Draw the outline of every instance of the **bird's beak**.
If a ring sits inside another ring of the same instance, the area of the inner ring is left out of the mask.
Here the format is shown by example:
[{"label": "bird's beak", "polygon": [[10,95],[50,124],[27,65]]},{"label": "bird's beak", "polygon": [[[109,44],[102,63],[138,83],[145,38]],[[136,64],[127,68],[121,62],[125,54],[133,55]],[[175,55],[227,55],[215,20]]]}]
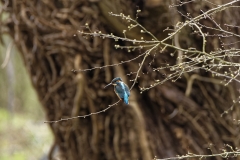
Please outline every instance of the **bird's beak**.
[{"label": "bird's beak", "polygon": [[111,83],[110,83],[103,88],[105,88],[113,84]]}]

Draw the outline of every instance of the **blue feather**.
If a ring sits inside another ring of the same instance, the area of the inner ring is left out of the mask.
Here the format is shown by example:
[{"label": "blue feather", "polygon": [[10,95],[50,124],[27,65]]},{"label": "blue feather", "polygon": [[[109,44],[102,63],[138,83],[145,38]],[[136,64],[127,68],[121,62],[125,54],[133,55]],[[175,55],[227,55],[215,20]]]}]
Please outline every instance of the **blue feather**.
[{"label": "blue feather", "polygon": [[123,99],[125,104],[129,104],[128,99],[128,98],[127,94],[124,94],[124,98]]},{"label": "blue feather", "polygon": [[116,86],[114,88],[115,92],[119,98],[123,99],[123,100],[125,104],[129,104],[128,99],[130,95],[130,92],[128,87],[125,83],[121,82],[116,82]]}]

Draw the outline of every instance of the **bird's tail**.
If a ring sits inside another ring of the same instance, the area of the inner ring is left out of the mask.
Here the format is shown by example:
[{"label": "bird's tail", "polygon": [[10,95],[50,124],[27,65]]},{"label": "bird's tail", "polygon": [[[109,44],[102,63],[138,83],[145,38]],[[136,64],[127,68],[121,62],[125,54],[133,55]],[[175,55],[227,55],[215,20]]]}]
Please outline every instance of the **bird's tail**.
[{"label": "bird's tail", "polygon": [[124,96],[123,100],[125,104],[129,104],[128,97],[129,96]]}]

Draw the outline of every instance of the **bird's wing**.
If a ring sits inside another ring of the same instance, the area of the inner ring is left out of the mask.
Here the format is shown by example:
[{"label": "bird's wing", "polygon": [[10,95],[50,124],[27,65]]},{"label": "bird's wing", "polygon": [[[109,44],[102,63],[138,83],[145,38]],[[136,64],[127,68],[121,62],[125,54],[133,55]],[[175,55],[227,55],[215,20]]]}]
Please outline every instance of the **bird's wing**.
[{"label": "bird's wing", "polygon": [[124,83],[124,89],[126,92],[129,98],[130,94],[130,91],[128,86]]},{"label": "bird's wing", "polygon": [[117,86],[115,86],[114,89],[115,94],[117,95],[119,99],[120,99],[124,98],[119,95],[123,95],[118,93],[120,92],[117,92]]},{"label": "bird's wing", "polygon": [[125,92],[123,86],[121,84],[117,84],[119,85],[116,85],[114,89],[116,94],[117,94],[118,97],[123,98],[124,98],[124,94]]},{"label": "bird's wing", "polygon": [[118,94],[118,95],[120,98],[124,98],[125,94],[128,98],[130,94],[130,92],[128,86],[124,83],[122,82],[121,82],[117,83],[117,84],[114,89],[115,89],[115,93]]}]

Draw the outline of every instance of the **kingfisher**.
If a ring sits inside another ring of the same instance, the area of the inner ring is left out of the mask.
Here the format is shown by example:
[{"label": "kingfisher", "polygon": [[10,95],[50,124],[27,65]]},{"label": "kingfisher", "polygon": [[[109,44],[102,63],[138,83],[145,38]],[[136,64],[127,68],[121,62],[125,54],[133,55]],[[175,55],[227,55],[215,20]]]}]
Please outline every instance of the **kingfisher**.
[{"label": "kingfisher", "polygon": [[103,88],[105,88],[111,85],[115,86],[114,87],[114,90],[116,94],[121,101],[122,99],[125,104],[129,104],[129,103],[128,99],[130,95],[130,91],[128,86],[124,83],[120,77],[118,77],[114,78],[111,82],[112,83],[110,83]]}]

